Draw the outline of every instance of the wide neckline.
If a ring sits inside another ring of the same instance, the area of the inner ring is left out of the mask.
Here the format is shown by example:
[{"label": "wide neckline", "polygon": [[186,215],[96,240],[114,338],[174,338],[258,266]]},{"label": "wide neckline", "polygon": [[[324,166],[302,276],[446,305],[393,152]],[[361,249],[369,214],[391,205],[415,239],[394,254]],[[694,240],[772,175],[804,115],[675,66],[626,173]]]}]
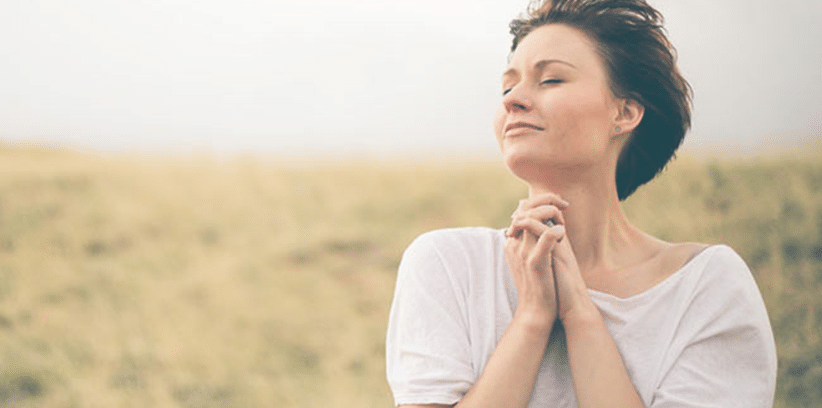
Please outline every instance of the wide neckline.
[{"label": "wide neckline", "polygon": [[663,287],[667,286],[680,279],[684,276],[686,271],[696,264],[696,262],[711,253],[721,245],[720,244],[709,245],[702,249],[691,257],[678,269],[660,281],[646,289],[636,294],[626,297],[620,297],[610,293],[588,288],[589,294],[596,296],[604,300],[609,300],[623,302],[627,302],[648,296]]}]

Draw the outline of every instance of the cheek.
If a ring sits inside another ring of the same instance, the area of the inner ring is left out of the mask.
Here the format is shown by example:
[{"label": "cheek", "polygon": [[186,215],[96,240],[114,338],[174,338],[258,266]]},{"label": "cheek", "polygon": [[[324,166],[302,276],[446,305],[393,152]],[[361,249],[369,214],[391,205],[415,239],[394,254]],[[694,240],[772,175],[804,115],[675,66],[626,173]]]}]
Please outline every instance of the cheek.
[{"label": "cheek", "polygon": [[571,104],[557,104],[552,107],[553,116],[557,122],[561,123],[567,134],[564,136],[573,137],[576,139],[591,137],[603,133],[603,130],[607,129],[610,122],[610,112],[609,107],[605,100],[589,93],[579,95],[571,99],[575,102]]}]

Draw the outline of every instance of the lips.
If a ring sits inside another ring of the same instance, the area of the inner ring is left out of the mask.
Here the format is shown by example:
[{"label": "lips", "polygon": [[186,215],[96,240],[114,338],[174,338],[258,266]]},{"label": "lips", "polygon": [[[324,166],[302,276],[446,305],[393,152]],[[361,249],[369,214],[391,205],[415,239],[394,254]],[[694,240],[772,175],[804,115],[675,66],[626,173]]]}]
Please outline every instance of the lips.
[{"label": "lips", "polygon": [[545,129],[527,122],[519,122],[514,122],[506,125],[505,129],[505,133],[517,129],[529,129],[541,131]]}]

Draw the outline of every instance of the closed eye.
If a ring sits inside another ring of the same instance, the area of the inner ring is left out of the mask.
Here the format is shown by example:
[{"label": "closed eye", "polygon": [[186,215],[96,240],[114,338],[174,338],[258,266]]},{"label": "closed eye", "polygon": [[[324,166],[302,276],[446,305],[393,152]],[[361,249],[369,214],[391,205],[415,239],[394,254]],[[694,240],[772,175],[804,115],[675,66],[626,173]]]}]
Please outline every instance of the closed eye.
[{"label": "closed eye", "polygon": [[[554,78],[549,78],[551,79],[547,79],[540,82],[541,85],[546,85],[559,84],[563,82],[563,80],[562,79]],[[502,95],[503,96],[507,95],[512,89],[513,88],[508,88],[503,90]]]}]

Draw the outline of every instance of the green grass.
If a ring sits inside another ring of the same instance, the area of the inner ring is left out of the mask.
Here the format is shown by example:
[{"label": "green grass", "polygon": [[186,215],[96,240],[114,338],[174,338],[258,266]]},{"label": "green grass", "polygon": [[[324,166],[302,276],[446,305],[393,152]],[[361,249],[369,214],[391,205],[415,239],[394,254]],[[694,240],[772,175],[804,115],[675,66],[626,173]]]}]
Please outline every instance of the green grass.
[{"label": "green grass", "polygon": [[[59,151],[0,148],[0,406],[31,407],[384,407],[393,404],[384,377],[384,335],[398,261],[405,246],[419,233],[436,228],[471,225],[503,227],[526,188],[497,163],[346,162],[289,164],[249,159],[216,160],[102,156]],[[665,239],[728,243],[750,264],[769,309],[780,359],[776,407],[822,406],[822,244],[822,156],[811,151],[803,156],[737,159],[680,159],[657,180],[642,188],[625,205],[629,217],[647,231]]]}]

